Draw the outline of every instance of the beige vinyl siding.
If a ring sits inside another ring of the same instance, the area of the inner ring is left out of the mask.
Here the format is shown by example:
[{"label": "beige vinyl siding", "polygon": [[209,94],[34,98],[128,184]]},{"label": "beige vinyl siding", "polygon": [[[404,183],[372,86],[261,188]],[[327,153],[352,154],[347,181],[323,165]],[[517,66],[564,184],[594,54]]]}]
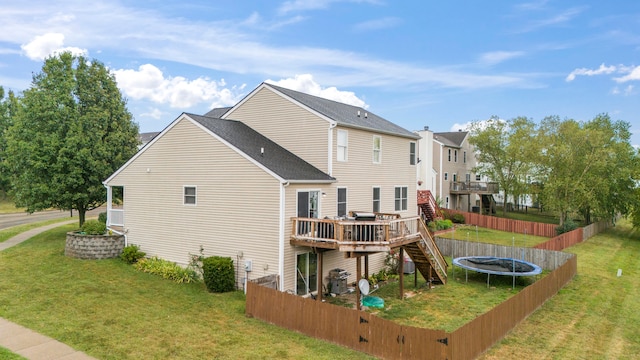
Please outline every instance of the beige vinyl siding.
[{"label": "beige vinyl siding", "polygon": [[227,118],[241,121],[270,139],[321,170],[328,172],[328,134],[329,122],[323,119],[267,88],[262,88],[247,101],[234,109],[234,111]]},{"label": "beige vinyl siding", "polygon": [[[156,256],[182,264],[188,264],[190,254],[198,254],[200,246],[204,246],[204,255],[230,256],[239,267],[240,278],[244,277],[244,260],[253,260],[253,271],[248,275],[251,279],[278,272],[279,199],[280,193],[279,181],[186,119],[182,119],[111,181],[109,185],[124,185],[124,216],[128,242],[137,245],[150,256]],[[197,205],[183,205],[183,189],[184,185],[197,186]]]},{"label": "beige vinyl siding", "polygon": [[[349,157],[347,162],[337,162],[334,155],[334,166],[333,176],[339,180],[333,186],[348,187],[348,211],[372,211],[372,187],[377,186],[381,188],[380,207],[381,212],[392,213],[397,213],[404,217],[417,216],[416,175],[416,165],[410,165],[410,143],[416,140],[383,134],[376,134],[371,132],[349,128],[343,128],[339,126],[334,131],[338,129],[348,129]],[[394,205],[394,186],[406,186],[408,198],[407,211],[396,212]],[[381,162],[377,164],[373,163],[373,134],[381,136]],[[333,190],[326,193],[335,197],[335,191]],[[330,201],[335,204],[335,198]],[[335,210],[330,213],[331,217]]]}]

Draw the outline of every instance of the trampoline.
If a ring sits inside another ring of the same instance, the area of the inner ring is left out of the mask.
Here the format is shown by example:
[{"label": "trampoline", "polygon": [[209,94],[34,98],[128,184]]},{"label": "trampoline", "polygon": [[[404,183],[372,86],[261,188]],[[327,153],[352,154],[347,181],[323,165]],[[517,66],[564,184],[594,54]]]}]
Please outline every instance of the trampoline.
[{"label": "trampoline", "polygon": [[540,274],[542,271],[541,267],[532,263],[522,260],[511,258],[505,258],[485,256],[468,256],[466,257],[453,258],[453,264],[457,266],[465,269],[487,274],[487,286],[489,286],[489,278],[490,274],[511,276],[514,278],[514,282],[513,286],[515,287],[515,276],[532,276]]}]

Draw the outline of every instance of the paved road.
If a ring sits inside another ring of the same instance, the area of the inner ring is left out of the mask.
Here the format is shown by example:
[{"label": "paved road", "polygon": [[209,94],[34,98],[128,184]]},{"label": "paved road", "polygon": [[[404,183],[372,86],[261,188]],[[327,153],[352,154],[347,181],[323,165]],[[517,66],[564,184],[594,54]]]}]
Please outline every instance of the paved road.
[{"label": "paved road", "polygon": [[[43,221],[52,219],[70,217],[70,212],[68,211],[52,210],[50,211],[35,212],[31,214],[24,212],[18,213],[0,214],[0,229],[4,229],[10,227],[35,222]],[[98,216],[99,213],[106,211],[106,207],[103,207],[87,212],[86,217]],[[74,218],[77,218],[78,214],[76,210],[73,213]]]}]

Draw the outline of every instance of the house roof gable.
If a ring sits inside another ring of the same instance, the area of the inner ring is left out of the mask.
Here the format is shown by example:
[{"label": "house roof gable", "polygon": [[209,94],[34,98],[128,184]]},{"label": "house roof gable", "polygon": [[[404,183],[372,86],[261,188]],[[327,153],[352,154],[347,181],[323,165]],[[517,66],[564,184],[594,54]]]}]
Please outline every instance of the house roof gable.
[{"label": "house roof gable", "polygon": [[183,113],[170,124],[144,147],[105,180],[103,184],[107,184],[133,162],[142,154],[152,148],[152,144],[160,139],[178,123],[185,119],[194,122],[261,167],[283,181],[294,183],[327,183],[337,180],[300,158],[241,122],[233,120],[227,120],[187,113]]},{"label": "house roof gable", "polygon": [[468,134],[468,132],[464,131],[459,131],[455,132],[448,132],[434,133],[433,135],[435,140],[441,143],[446,146],[459,148],[463,146],[462,145]]},{"label": "house roof gable", "polygon": [[[263,83],[237,104],[234,108],[242,104],[249,99],[261,89],[266,88],[277,93],[282,96],[327,120],[342,126],[361,129],[414,139],[419,139],[419,136],[412,132],[401,127],[361,107],[350,105],[289,89],[268,83]],[[233,108],[225,114],[226,118],[232,117]]]},{"label": "house roof gable", "polygon": [[284,180],[292,182],[334,182],[334,178],[277,144],[240,121],[222,119],[186,113],[185,115],[205,128],[254,161]]}]

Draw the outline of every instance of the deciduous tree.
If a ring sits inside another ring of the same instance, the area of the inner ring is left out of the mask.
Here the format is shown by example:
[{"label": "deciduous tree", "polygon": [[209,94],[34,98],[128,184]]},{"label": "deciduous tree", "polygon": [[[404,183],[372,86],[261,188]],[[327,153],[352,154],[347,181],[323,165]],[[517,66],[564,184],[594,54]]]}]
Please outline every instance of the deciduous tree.
[{"label": "deciduous tree", "polygon": [[25,91],[7,134],[7,163],[12,174],[12,185],[17,205],[26,207],[30,212],[51,208],[78,210],[80,226],[84,223],[86,212],[103,204],[106,200],[106,191],[102,182],[137,151],[138,137],[138,126],[132,120],[132,116],[126,107],[126,102],[117,88],[115,78],[102,63],[69,53],[64,53],[46,59],[41,72],[34,75],[31,87]]}]

